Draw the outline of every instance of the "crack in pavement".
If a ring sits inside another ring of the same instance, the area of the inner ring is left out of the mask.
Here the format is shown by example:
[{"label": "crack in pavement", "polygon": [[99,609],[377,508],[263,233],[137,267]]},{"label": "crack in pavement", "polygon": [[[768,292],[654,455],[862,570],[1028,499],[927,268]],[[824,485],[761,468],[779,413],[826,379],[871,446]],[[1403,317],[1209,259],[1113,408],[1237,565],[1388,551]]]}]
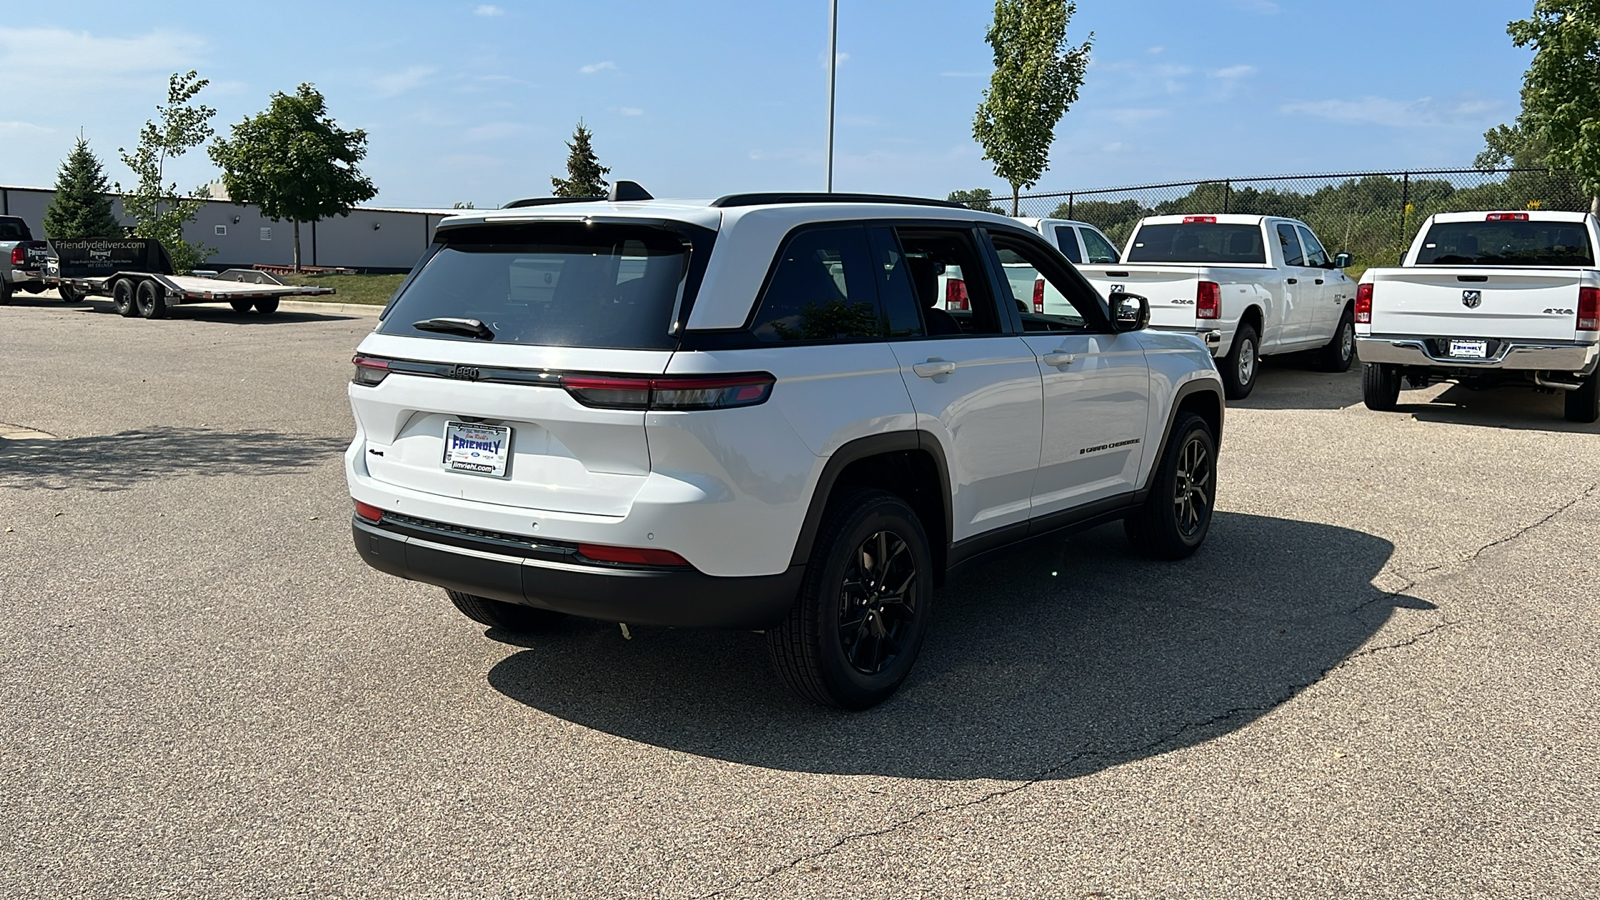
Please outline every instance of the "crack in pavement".
[{"label": "crack in pavement", "polygon": [[[1023,791],[1040,783],[1084,759],[1099,758],[1113,762],[1155,753],[1191,732],[1214,727],[1242,714],[1263,714],[1281,706],[1334,672],[1352,665],[1357,661],[1381,653],[1412,646],[1438,632],[1458,624],[1458,620],[1446,618],[1402,640],[1363,648],[1321,671],[1315,677],[1288,685],[1279,695],[1265,703],[1228,709],[1202,720],[1183,723],[1165,735],[1141,745],[1113,750],[1081,750],[1024,781],[965,800],[924,809],[887,826],[843,835],[824,848],[800,855],[757,876],[741,879],[728,886],[698,896],[695,900],[708,900],[742,887],[751,887],[796,869],[807,862],[823,858],[852,843],[890,834],[933,816],[976,806]],[[1427,567],[1412,577],[1405,577],[1405,584],[1392,591],[1382,592],[1345,613],[1354,617],[1375,603],[1393,601],[1414,588],[1430,575],[1449,567],[1469,565],[1490,549],[1512,542],[1547,524],[1600,490],[1598,482],[1588,486],[1583,492],[1536,521],[1483,545],[1459,560]]]}]

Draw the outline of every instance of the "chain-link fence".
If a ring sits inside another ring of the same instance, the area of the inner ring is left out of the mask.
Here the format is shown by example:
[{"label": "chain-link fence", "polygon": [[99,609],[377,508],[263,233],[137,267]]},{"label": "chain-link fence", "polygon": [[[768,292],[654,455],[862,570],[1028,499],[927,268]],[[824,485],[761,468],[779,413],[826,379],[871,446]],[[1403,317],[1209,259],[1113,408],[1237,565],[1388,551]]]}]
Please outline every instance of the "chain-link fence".
[{"label": "chain-link fence", "polygon": [[[1360,267],[1397,263],[1427,215],[1452,211],[1541,209],[1587,211],[1591,202],[1572,173],[1539,169],[1458,169],[1244,178],[1022,195],[1018,209],[1020,215],[1080,220],[1096,225],[1121,247],[1140,218],[1151,215],[1237,213],[1283,216],[1302,220],[1312,227],[1330,252],[1349,251]],[[1009,197],[995,197],[989,204],[997,211],[1009,210]]]}]

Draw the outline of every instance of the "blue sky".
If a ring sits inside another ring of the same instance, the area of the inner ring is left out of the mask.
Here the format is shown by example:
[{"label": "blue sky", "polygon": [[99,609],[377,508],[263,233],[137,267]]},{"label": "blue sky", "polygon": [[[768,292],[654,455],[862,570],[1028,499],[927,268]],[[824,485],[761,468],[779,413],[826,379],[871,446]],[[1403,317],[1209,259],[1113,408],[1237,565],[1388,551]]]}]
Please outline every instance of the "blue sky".
[{"label": "blue sky", "polygon": [[[401,0],[379,3],[65,2],[0,19],[0,185],[48,186],[80,127],[115,179],[130,178],[116,156],[163,99],[167,74],[193,68],[213,82],[200,97],[218,110],[218,131],[266,107],[270,93],[313,81],[340,123],[370,133],[365,170],[381,189],[375,205],[432,207],[471,200],[481,207],[549,192],[549,176],[563,172],[566,141],[580,117],[591,127],[601,162],[660,196],[705,197],[736,191],[821,189],[825,179],[827,0],[719,0],[450,3]],[[1504,25],[1530,13],[1532,0],[1313,3],[1290,0],[1081,0],[1068,35],[1075,42],[1096,33],[1083,95],[1063,119],[1040,190],[1067,190],[1202,178],[1469,165],[1489,127],[1514,119],[1528,52],[1511,47]],[[993,61],[983,37],[994,7],[985,0],[840,0],[835,189],[943,196],[955,188],[986,187],[1006,193],[971,137],[971,121]],[[202,150],[169,164],[168,173],[187,188],[216,178]]]}]

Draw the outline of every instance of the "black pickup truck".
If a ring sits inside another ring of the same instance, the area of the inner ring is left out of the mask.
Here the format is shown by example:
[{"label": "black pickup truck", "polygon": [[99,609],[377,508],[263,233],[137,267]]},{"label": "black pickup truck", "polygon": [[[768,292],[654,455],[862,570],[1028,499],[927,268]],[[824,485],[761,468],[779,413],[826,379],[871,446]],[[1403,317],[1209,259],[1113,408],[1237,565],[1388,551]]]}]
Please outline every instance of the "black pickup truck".
[{"label": "black pickup truck", "polygon": [[8,303],[14,291],[20,289],[29,293],[39,293],[46,287],[43,279],[48,250],[47,242],[33,240],[30,230],[24,219],[12,216],[0,216],[0,306]]}]

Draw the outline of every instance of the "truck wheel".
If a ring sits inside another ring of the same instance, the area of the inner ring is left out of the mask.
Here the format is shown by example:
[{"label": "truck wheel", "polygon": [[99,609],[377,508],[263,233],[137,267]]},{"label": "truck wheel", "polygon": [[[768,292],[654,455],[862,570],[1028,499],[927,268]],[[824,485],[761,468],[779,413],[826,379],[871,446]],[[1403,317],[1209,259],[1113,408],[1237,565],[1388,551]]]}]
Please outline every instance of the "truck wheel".
[{"label": "truck wheel", "polygon": [[84,294],[70,285],[64,284],[59,284],[57,288],[58,295],[63,302],[73,304],[81,302],[84,298]]},{"label": "truck wheel", "polygon": [[278,309],[280,301],[278,297],[271,297],[258,299],[254,301],[254,307],[257,312],[261,314],[269,314],[273,313]]},{"label": "truck wheel", "polygon": [[1153,479],[1149,496],[1142,508],[1125,519],[1125,534],[1136,552],[1155,559],[1172,560],[1186,558],[1197,550],[1207,535],[1214,511],[1216,483],[1216,442],[1210,427],[1202,417],[1185,411],[1175,418],[1172,431]]},{"label": "truck wheel", "polygon": [[891,696],[911,671],[928,629],[932,595],[932,566],[927,537],[914,511],[898,496],[871,489],[849,496],[831,510],[814,545],[799,594],[784,623],[767,631],[769,654],[781,679],[800,696],[826,706],[854,710],[869,708]]},{"label": "truck wheel", "polygon": [[1320,352],[1321,367],[1327,371],[1339,373],[1348,371],[1355,357],[1355,340],[1353,312],[1347,307],[1341,315],[1335,332],[1330,341]]},{"label": "truck wheel", "polygon": [[1581,423],[1593,423],[1600,419],[1600,370],[1584,379],[1582,386],[1576,390],[1565,392],[1565,420]]},{"label": "truck wheel", "polygon": [[1259,337],[1253,325],[1241,324],[1236,331],[1230,351],[1218,365],[1224,384],[1226,398],[1230,400],[1245,399],[1253,390],[1259,366]]},{"label": "truck wheel", "polygon": [[138,312],[135,296],[136,287],[134,282],[127,278],[119,278],[112,284],[112,297],[113,305],[117,313],[124,317],[134,317]]},{"label": "truck wheel", "polygon": [[0,306],[9,304],[12,294],[12,288],[11,284],[3,279],[0,279]]},{"label": "truck wheel", "polygon": [[136,291],[136,301],[139,315],[147,319],[157,319],[165,317],[167,310],[164,287],[152,280],[139,281]]},{"label": "truck wheel", "polygon": [[254,301],[250,300],[237,299],[229,301],[231,308],[238,313],[245,313],[250,311],[254,305]]},{"label": "truck wheel", "polygon": [[566,613],[505,602],[453,590],[447,590],[447,595],[458,610],[472,620],[489,627],[521,632],[544,631],[559,625],[566,617]]},{"label": "truck wheel", "polygon": [[1393,366],[1370,363],[1364,366],[1362,383],[1364,404],[1370,409],[1376,411],[1392,411],[1396,406],[1401,386],[1401,376],[1399,370]]}]

